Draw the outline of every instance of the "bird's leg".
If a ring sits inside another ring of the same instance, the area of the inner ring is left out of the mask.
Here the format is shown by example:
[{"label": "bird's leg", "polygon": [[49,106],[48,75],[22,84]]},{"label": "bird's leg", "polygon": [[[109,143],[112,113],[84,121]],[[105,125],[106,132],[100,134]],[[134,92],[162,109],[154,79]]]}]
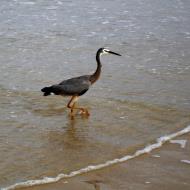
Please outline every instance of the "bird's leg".
[{"label": "bird's leg", "polygon": [[73,115],[74,108],[75,109],[80,110],[81,115],[82,114],[86,114],[88,117],[90,115],[87,109],[79,107],[75,107],[76,103],[78,99],[78,96],[72,96],[72,97],[67,106],[67,107],[71,109],[71,113],[70,113],[72,117]]},{"label": "bird's leg", "polygon": [[75,116],[73,114],[75,104],[78,99],[78,97],[76,96],[72,96],[71,100],[68,102],[67,107],[70,108],[71,112],[70,111],[71,116]]}]

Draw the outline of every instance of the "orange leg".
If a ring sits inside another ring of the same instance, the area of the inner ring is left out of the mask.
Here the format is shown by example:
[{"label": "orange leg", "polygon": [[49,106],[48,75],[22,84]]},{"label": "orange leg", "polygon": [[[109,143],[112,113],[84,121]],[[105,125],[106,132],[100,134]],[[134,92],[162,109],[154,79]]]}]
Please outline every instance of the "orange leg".
[{"label": "orange leg", "polygon": [[71,109],[71,113],[70,111],[71,116],[75,116],[74,115],[73,111],[74,113],[74,109],[79,110],[80,110],[80,113],[83,114],[87,115],[88,117],[90,115],[87,109],[79,107],[75,107],[75,105],[78,99],[78,96],[72,96],[72,97],[68,104],[67,103],[67,107]]}]

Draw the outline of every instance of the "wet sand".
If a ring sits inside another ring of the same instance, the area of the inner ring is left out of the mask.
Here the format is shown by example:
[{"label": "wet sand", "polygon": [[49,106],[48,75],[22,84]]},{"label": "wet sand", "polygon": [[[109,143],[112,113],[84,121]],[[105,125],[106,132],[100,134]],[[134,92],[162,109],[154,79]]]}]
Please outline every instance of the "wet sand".
[{"label": "wet sand", "polygon": [[91,172],[78,176],[68,179],[61,180],[56,183],[45,185],[36,186],[29,188],[22,188],[28,190],[53,190],[51,189],[60,190],[117,190],[139,190],[137,189],[146,190],[152,189],[157,190],[171,190],[169,189],[176,190],[189,190],[190,188],[189,175],[190,177],[190,164],[182,162],[181,160],[190,160],[190,134],[186,134],[175,139],[176,140],[187,140],[184,148],[182,148],[180,144],[167,142],[164,146],[149,153],[139,157],[120,164],[116,164],[116,165],[92,172]]},{"label": "wet sand", "polygon": [[[103,163],[126,155],[130,155],[156,140],[157,138],[177,132],[190,125],[190,66],[189,62],[190,58],[190,1],[179,0],[167,1],[119,0],[115,1],[85,0],[74,1],[52,0],[18,0],[10,1],[2,0],[0,8],[1,21],[0,26],[0,130],[0,189],[6,187],[10,189],[20,183],[28,184],[33,180],[41,181],[44,177],[49,176],[55,177],[61,173],[68,174],[86,167]],[[37,186],[30,189],[84,189],[119,189],[143,189],[147,188],[172,189],[185,189],[186,185],[182,184],[189,175],[189,164],[180,163],[180,159],[188,159],[187,148],[181,150],[178,145],[167,144],[161,150],[152,153],[161,154],[160,158],[153,157],[149,154],[114,166],[68,179],[66,184],[64,180],[53,184]],[[77,116],[75,120],[70,120],[66,106],[69,99],[55,96],[43,97],[40,89],[73,77],[93,73],[96,68],[96,50],[101,47],[107,47],[111,50],[120,53],[122,57],[112,56],[102,56],[102,73],[100,78],[85,95],[80,98],[79,105],[89,109],[91,116],[87,118]],[[47,181],[47,177],[41,182]]]}]

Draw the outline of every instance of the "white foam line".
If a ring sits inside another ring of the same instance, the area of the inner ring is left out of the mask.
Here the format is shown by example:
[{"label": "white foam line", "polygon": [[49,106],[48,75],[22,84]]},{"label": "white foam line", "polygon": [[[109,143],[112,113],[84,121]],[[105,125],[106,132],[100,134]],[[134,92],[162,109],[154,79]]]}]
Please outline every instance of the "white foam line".
[{"label": "white foam line", "polygon": [[168,142],[173,143],[175,143],[180,145],[182,147],[180,148],[185,148],[187,141],[188,140],[171,140]]},{"label": "white foam line", "polygon": [[151,152],[151,151],[160,147],[166,142],[174,138],[179,136],[190,132],[190,125],[182,130],[172,134],[164,136],[161,137],[156,140],[156,143],[146,146],[144,149],[138,150],[132,155],[127,155],[123,157],[108,161],[102,164],[88,166],[79,170],[71,172],[72,173],[66,174],[60,174],[55,177],[45,177],[42,179],[34,180],[30,180],[23,182],[17,183],[13,185],[3,188],[1,189],[4,190],[14,190],[18,188],[29,187],[37,185],[47,184],[49,183],[53,183],[65,178],[70,178],[75,176],[78,175],[92,171],[104,168],[110,166],[114,164],[120,163],[134,158],[144,154],[147,153]]}]

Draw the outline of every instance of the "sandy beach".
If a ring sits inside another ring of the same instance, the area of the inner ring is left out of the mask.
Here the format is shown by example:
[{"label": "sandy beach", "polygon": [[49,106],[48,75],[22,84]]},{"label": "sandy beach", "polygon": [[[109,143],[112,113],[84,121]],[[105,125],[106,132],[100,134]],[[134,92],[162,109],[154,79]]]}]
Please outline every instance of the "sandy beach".
[{"label": "sandy beach", "polygon": [[177,190],[181,189],[185,190],[189,190],[190,186],[189,182],[190,170],[190,164],[185,161],[190,161],[190,133],[179,137],[174,140],[186,140],[185,148],[184,146],[183,149],[179,143],[171,143],[169,142],[159,149],[152,151],[152,152],[126,162],[109,167],[99,170],[81,175],[68,179],[60,180],[59,182],[51,184],[32,187],[30,188],[24,188],[22,189],[29,190],[90,190],[151,190],[151,189],[158,190],[162,189],[163,190]]},{"label": "sandy beach", "polygon": [[[32,190],[164,190],[190,190],[190,95],[190,50],[190,1],[178,0],[156,0],[115,0],[111,1],[95,0],[80,0],[76,1],[68,0],[2,0],[0,8],[0,117],[0,189],[7,190],[15,190],[22,186]],[[101,76],[77,102],[78,106],[89,110],[90,117],[78,114],[75,118],[71,118],[67,106],[72,97],[52,96],[44,97],[41,89],[71,78],[86,75],[92,75],[96,70],[100,60],[101,62]],[[102,46],[123,56],[102,55],[98,62],[95,55]],[[163,139],[168,136],[177,141],[159,143],[158,139]],[[145,154],[147,146],[156,145],[157,149]],[[186,133],[180,133],[187,127]],[[51,181],[56,183],[46,184]],[[29,188],[31,184],[35,185]]]}]

